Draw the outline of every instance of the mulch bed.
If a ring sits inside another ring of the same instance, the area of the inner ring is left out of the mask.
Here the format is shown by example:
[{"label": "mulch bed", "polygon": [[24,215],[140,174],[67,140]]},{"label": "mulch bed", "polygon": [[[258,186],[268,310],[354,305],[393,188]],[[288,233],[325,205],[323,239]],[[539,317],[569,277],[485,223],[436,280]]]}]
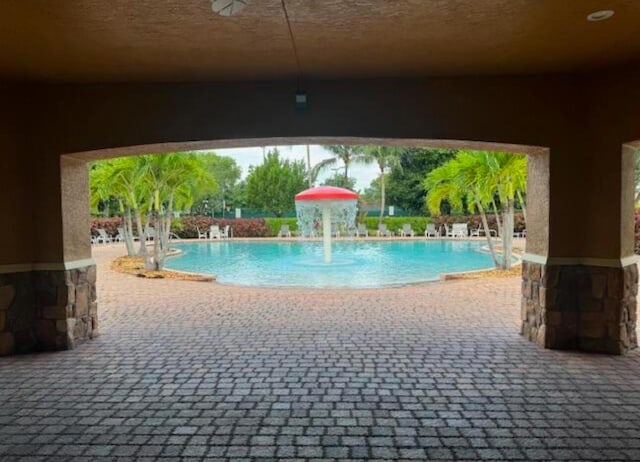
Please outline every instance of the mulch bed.
[{"label": "mulch bed", "polygon": [[473,272],[457,274],[448,274],[443,278],[446,280],[474,279],[493,278],[518,277],[522,277],[522,268],[520,263],[514,265],[508,270],[496,270],[498,269],[483,271]]},{"label": "mulch bed", "polygon": [[112,261],[111,265],[111,269],[117,272],[134,275],[139,277],[153,279],[169,279],[202,282],[211,282],[215,280],[215,277],[196,274],[171,271],[167,270],[157,271],[146,270],[144,267],[144,259],[141,257],[122,256]]}]

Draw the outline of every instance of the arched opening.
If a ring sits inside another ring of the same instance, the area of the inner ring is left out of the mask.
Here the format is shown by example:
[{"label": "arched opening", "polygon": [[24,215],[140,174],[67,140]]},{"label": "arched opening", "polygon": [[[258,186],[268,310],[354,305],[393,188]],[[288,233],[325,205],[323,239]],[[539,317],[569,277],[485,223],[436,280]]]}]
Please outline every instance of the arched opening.
[{"label": "arched opening", "polygon": [[[62,155],[61,170],[63,190],[62,205],[64,211],[70,210],[74,213],[63,213],[64,221],[65,254],[84,257],[65,263],[67,269],[72,270],[77,266],[82,270],[91,251],[87,234],[89,213],[86,167],[87,162],[99,159],[137,155],[147,153],[161,154],[165,152],[268,145],[326,144],[374,145],[464,149],[507,152],[528,156],[528,202],[535,205],[529,209],[528,218],[525,260],[539,262],[547,258],[549,239],[549,150],[543,147],[514,145],[501,143],[437,140],[340,137],[312,137],[308,138],[277,138],[159,144],[109,149]],[[73,322],[75,326],[87,326],[84,328],[76,328],[79,338],[92,335],[92,325],[97,330],[97,310],[80,310],[82,320]],[[530,338],[536,340],[539,325],[528,326],[527,319],[532,316],[523,312],[523,320],[526,326],[522,331]],[[513,303],[514,313],[518,311],[518,300]],[[530,295],[525,295],[526,303],[531,304]]]}]

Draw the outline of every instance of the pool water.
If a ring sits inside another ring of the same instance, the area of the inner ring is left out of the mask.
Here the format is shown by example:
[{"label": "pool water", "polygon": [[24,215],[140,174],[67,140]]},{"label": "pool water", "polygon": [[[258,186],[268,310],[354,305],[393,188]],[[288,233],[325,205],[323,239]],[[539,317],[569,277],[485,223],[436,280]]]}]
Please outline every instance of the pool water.
[{"label": "pool water", "polygon": [[491,255],[481,250],[486,243],[482,241],[453,241],[449,240],[413,241],[339,241],[333,243],[333,263],[328,265],[323,262],[322,243],[317,241],[281,242],[221,241],[174,244],[182,253],[167,260],[166,267],[170,269],[214,275],[222,283],[249,286],[371,288],[436,280],[444,273],[487,269],[493,266]]}]

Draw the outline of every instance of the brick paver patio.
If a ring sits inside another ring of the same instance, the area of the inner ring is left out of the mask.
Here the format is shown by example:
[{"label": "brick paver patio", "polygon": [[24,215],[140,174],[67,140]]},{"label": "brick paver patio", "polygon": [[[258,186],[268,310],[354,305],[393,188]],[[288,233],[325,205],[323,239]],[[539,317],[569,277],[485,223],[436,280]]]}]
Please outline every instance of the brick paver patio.
[{"label": "brick paver patio", "polygon": [[237,288],[205,283],[140,279],[110,272],[106,261],[122,251],[106,245],[95,252],[99,267],[99,295],[102,336],[71,351],[0,358],[0,460],[256,460],[279,459],[320,460],[374,459],[489,460],[640,460],[640,354],[618,357],[543,350],[518,336],[520,283],[518,278],[445,282],[384,290],[332,291]]}]

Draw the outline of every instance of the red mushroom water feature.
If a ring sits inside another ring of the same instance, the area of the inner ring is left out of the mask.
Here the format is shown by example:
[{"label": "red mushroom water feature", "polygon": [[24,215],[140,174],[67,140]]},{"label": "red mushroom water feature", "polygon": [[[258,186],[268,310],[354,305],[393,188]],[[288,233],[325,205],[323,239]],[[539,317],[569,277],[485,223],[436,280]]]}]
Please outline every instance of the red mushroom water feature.
[{"label": "red mushroom water feature", "polygon": [[352,226],[355,221],[355,214],[358,195],[352,191],[342,188],[330,186],[322,186],[311,188],[301,192],[295,196],[296,207],[299,225],[301,229],[312,226],[315,221],[315,216],[317,211],[321,211],[322,221],[324,262],[328,264],[332,262],[331,236],[332,238],[332,223],[342,220],[349,222]]}]

